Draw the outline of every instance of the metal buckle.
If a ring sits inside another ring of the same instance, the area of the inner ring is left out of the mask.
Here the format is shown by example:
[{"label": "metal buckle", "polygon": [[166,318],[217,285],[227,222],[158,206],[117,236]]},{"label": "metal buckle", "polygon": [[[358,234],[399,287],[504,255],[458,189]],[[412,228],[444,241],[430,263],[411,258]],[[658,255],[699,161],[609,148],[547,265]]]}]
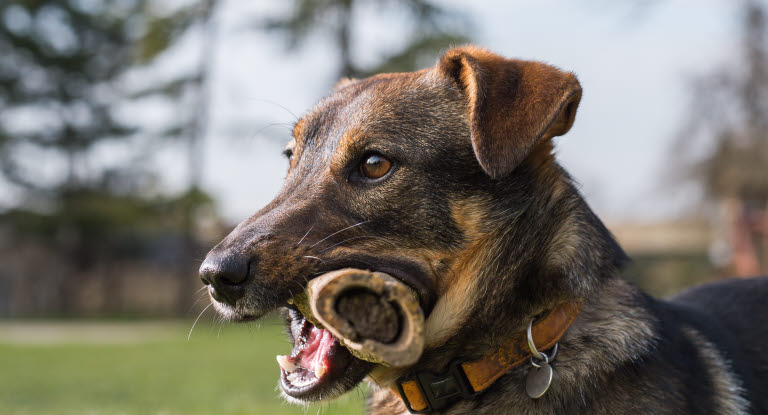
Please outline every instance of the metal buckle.
[{"label": "metal buckle", "polygon": [[[405,405],[410,412],[414,414],[422,414],[440,410],[445,408],[455,402],[456,398],[471,399],[479,393],[473,390],[461,366],[461,361],[453,361],[448,365],[448,370],[440,374],[436,375],[430,372],[422,372],[418,373],[414,376],[398,379],[397,384],[398,390]],[[403,389],[402,384],[410,381],[415,381],[424,397],[427,404],[426,408],[422,410],[417,410],[413,409]]]}]

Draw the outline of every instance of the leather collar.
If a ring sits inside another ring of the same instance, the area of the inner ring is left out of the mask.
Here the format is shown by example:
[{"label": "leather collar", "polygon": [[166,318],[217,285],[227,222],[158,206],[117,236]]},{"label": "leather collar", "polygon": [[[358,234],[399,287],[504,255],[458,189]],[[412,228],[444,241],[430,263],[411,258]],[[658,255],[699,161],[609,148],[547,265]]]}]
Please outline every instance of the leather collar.
[{"label": "leather collar", "polygon": [[[511,369],[528,361],[532,355],[527,342],[526,330],[516,334],[499,348],[477,360],[465,362],[453,361],[443,373],[420,372],[410,376],[401,378],[396,381],[397,391],[411,413],[428,413],[443,409],[461,399],[470,399],[487,389],[499,378]],[[562,303],[552,310],[543,318],[532,325],[532,338],[539,351],[548,350],[557,343],[579,314],[582,303]]]}]

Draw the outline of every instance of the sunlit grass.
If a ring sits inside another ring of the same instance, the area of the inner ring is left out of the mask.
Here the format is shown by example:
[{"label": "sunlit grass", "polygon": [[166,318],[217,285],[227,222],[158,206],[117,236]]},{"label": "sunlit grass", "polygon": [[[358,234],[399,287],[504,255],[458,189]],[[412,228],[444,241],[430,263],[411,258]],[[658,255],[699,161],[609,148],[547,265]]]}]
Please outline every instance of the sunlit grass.
[{"label": "sunlit grass", "polygon": [[[267,320],[258,325],[227,325],[222,328],[199,322],[188,342],[187,335],[192,322],[175,322],[152,326],[151,330],[143,324],[120,322],[98,325],[96,339],[92,333],[82,342],[63,334],[61,342],[47,337],[9,340],[8,328],[0,324],[0,414],[269,414],[363,414],[363,391],[358,389],[331,404],[315,405],[305,408],[284,403],[277,389],[278,368],[274,355],[287,353],[290,349],[280,323],[274,320]],[[80,324],[60,323],[65,334],[67,329],[76,333]]]}]

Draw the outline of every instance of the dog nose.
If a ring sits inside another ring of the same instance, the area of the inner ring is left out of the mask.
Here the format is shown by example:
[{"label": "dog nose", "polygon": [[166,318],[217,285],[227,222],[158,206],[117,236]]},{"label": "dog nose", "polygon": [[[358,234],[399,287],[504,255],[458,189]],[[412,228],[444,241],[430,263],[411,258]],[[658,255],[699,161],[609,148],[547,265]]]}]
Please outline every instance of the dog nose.
[{"label": "dog nose", "polygon": [[244,295],[245,291],[244,284],[248,276],[248,264],[245,259],[237,255],[221,255],[211,251],[200,267],[199,274],[204,284],[209,286],[209,290],[213,298],[218,301],[232,305]]}]

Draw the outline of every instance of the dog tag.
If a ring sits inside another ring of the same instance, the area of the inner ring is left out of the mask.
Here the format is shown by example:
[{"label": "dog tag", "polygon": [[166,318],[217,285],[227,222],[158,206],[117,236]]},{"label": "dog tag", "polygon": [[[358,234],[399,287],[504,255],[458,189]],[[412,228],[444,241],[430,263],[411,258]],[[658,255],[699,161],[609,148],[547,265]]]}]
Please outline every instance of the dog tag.
[{"label": "dog tag", "polygon": [[532,367],[530,371],[528,372],[526,380],[526,392],[530,398],[537,399],[544,395],[547,391],[552,381],[553,375],[553,369],[547,362],[540,362],[538,367]]}]

